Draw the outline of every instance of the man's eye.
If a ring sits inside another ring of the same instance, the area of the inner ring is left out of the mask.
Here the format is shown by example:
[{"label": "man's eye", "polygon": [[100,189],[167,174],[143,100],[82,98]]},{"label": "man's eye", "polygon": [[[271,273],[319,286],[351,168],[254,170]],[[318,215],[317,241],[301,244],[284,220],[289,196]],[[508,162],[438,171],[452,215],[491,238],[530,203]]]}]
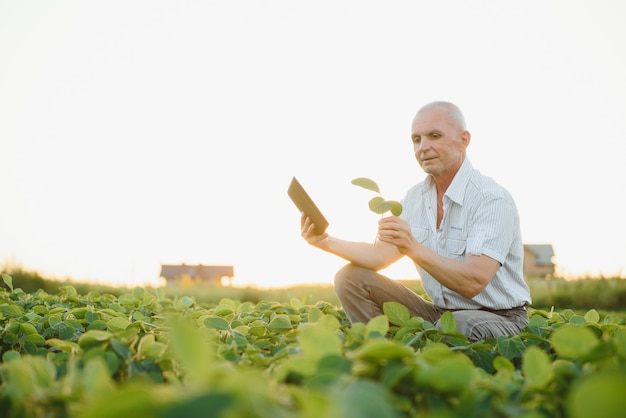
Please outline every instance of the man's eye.
[{"label": "man's eye", "polygon": [[441,134],[437,132],[432,132],[430,136],[433,138],[440,138],[441,136]]},{"label": "man's eye", "polygon": [[413,135],[412,140],[415,143],[419,143],[421,141],[421,137],[419,136],[414,136]]}]

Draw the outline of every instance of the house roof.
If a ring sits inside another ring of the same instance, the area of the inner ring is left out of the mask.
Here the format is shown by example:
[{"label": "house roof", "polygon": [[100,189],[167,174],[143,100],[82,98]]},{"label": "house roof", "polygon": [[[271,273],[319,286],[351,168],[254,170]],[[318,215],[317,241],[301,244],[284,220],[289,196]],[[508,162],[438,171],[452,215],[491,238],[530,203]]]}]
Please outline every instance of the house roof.
[{"label": "house roof", "polygon": [[189,265],[183,264],[181,265],[161,265],[161,270],[160,277],[163,277],[167,279],[176,279],[185,276],[189,276],[195,278],[200,278],[206,280],[216,280],[222,277],[234,277],[234,267],[230,265]]},{"label": "house roof", "polygon": [[551,244],[525,244],[524,248],[534,254],[536,258],[535,263],[537,265],[553,265],[552,258],[555,255]]}]

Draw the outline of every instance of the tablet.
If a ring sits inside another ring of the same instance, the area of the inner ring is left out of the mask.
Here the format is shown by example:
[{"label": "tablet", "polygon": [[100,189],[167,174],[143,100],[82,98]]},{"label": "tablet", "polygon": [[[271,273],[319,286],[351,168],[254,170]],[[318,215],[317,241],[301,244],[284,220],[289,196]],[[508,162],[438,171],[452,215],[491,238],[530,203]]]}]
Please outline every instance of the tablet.
[{"label": "tablet", "polygon": [[308,194],[295,177],[293,177],[288,189],[288,195],[300,211],[305,213],[311,219],[315,225],[315,232],[318,234],[323,234],[328,226],[328,222]]}]

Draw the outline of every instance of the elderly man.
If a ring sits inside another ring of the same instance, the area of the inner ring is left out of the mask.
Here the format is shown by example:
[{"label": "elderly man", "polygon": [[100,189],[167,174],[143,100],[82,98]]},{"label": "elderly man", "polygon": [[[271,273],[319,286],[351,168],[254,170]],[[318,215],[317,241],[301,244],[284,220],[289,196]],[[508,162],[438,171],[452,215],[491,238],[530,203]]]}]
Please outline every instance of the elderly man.
[{"label": "elderly man", "polygon": [[[379,221],[377,244],[346,241],[327,234],[316,234],[311,220],[303,212],[301,220],[301,234],[309,244],[345,259],[350,262],[335,275],[335,290],[349,319],[353,322],[365,322],[382,313],[382,305],[388,301],[400,302],[412,313],[436,325],[443,312],[450,311],[456,319],[458,330],[473,341],[517,334],[529,323],[525,306],[531,303],[530,293],[522,275],[523,250],[517,209],[514,200],[503,187],[473,168],[465,153],[471,138],[459,107],[449,102],[433,102],[422,107],[413,118],[411,136],[415,157],[428,177],[409,190],[402,201],[403,211],[400,217],[388,216]],[[432,302],[427,301],[409,289],[377,272],[405,256],[415,263],[425,290]]]}]

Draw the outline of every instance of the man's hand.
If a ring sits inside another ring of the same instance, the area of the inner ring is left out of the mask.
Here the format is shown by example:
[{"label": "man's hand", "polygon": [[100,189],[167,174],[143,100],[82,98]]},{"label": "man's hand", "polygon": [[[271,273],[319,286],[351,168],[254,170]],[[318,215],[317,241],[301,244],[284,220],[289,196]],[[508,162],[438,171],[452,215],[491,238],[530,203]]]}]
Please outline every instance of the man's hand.
[{"label": "man's hand", "polygon": [[327,246],[328,238],[328,233],[324,233],[319,236],[315,231],[315,225],[309,217],[302,211],[301,218],[301,235],[309,244],[323,249]]},{"label": "man's hand", "polygon": [[387,216],[389,217],[384,217],[379,220],[378,239],[380,241],[394,245],[403,255],[409,255],[414,247],[418,244],[412,234],[409,224],[404,220],[394,216]]},{"label": "man's hand", "polygon": [[410,258],[424,269],[440,283],[450,289],[469,299],[473,298],[487,286],[501,266],[499,262],[485,255],[478,255],[467,254],[462,262],[446,258],[423,246],[414,239],[409,224],[400,218],[390,216],[380,219],[379,224],[378,240],[394,245],[400,253]]}]

